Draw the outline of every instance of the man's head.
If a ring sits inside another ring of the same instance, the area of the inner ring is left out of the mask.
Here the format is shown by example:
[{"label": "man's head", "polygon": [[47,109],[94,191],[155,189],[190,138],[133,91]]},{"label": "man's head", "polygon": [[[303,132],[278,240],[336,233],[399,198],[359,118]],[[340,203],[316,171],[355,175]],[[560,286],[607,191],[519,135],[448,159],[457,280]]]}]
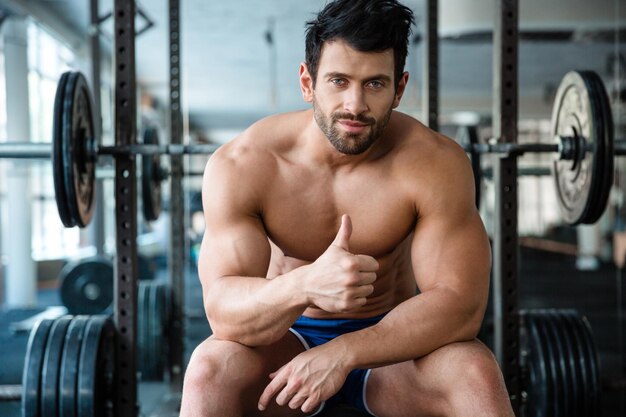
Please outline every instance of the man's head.
[{"label": "man's head", "polygon": [[412,11],[395,0],[336,0],[327,4],[314,21],[307,22],[305,58],[309,73],[311,74],[314,87],[317,80],[318,68],[323,46],[326,42],[340,40],[344,41],[354,49],[363,52],[381,52],[389,49],[393,49],[395,65],[395,77],[394,81],[397,88],[404,70],[408,47],[408,39],[414,19]]}]

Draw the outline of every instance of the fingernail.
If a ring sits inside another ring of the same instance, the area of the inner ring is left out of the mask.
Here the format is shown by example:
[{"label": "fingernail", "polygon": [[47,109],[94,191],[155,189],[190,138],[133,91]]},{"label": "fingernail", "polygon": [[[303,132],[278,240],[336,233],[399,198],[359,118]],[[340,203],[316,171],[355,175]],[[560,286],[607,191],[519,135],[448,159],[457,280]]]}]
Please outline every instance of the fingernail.
[{"label": "fingernail", "polygon": [[265,407],[263,405],[259,403],[258,405],[258,409],[261,411],[264,411],[265,409]]}]

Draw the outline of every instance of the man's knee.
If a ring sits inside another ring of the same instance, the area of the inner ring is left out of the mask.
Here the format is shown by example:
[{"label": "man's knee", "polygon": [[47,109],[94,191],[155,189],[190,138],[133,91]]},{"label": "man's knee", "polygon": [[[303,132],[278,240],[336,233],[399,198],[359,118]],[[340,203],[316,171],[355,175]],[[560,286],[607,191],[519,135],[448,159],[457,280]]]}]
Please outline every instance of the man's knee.
[{"label": "man's knee", "polygon": [[450,346],[449,359],[446,363],[446,369],[450,379],[456,383],[453,384],[459,392],[471,391],[477,393],[483,392],[490,393],[501,391],[504,387],[504,383],[500,369],[495,357],[489,349],[479,342],[474,342],[460,343]]},{"label": "man's knee", "polygon": [[200,390],[207,393],[218,391],[230,392],[244,389],[251,381],[260,377],[261,371],[259,364],[254,362],[255,356],[252,349],[234,342],[209,339],[199,345],[192,354],[185,375],[185,390]]}]

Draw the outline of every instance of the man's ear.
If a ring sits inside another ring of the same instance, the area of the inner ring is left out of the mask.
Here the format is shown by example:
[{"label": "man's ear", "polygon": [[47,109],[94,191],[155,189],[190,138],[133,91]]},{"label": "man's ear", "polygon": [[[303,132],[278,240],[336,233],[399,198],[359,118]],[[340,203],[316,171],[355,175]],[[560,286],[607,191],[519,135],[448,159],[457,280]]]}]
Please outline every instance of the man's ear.
[{"label": "man's ear", "polygon": [[394,100],[393,107],[394,108],[398,107],[399,105],[407,84],[409,79],[409,73],[405,71],[402,75],[402,76],[398,85]]},{"label": "man's ear", "polygon": [[302,62],[300,65],[299,73],[300,85],[301,90],[304,101],[311,103],[314,97],[313,90],[314,90],[313,85],[313,80],[311,74],[310,74],[306,63]]}]

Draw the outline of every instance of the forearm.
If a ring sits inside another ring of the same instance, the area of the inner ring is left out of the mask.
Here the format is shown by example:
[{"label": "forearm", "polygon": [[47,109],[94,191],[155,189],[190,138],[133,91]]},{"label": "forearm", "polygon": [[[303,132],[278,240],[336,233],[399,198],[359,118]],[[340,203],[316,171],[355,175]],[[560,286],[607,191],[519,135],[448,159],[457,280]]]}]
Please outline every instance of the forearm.
[{"label": "forearm", "polygon": [[414,297],[400,304],[386,315],[378,324],[362,330],[344,335],[332,341],[336,349],[343,354],[350,369],[379,367],[421,357],[449,343],[470,340],[476,337],[484,312],[483,303],[470,303],[459,294],[445,287],[440,287]]},{"label": "forearm", "polygon": [[308,306],[306,296],[298,284],[304,272],[302,268],[298,268],[270,280],[259,277],[249,277],[231,276],[214,279],[206,292],[205,303],[206,313],[215,336],[222,339],[235,341],[250,346],[267,345],[279,339]]}]

